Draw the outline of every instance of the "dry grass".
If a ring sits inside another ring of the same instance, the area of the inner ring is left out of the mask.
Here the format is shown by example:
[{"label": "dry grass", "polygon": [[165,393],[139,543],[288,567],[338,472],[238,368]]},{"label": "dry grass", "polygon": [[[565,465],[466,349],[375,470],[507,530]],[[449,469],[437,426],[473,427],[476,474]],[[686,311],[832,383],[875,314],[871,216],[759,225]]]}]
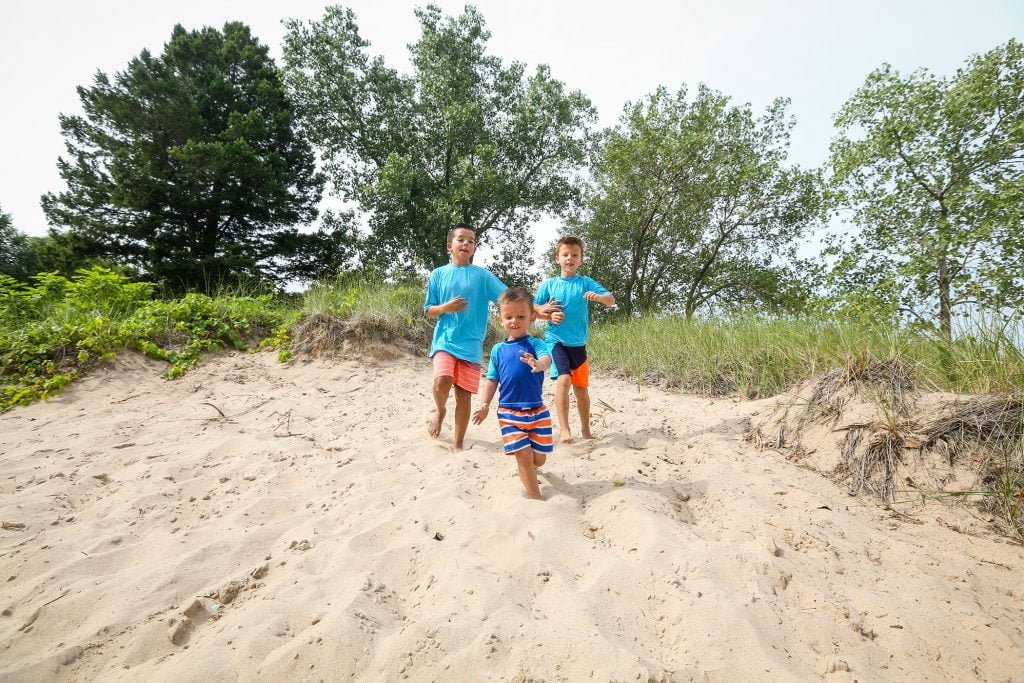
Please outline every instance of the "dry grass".
[{"label": "dry grass", "polygon": [[[747,437],[761,447],[773,448],[797,461],[806,456],[801,441],[806,429],[845,431],[838,448],[839,461],[832,472],[839,480],[847,482],[852,494],[867,493],[887,503],[895,503],[902,478],[899,472],[907,455],[917,449],[920,458],[927,456],[945,461],[939,468],[951,473],[955,464],[961,475],[976,476],[974,487],[964,487],[948,474],[935,482],[935,490],[924,490],[907,478],[916,495],[960,504],[975,503],[1001,531],[1024,541],[1024,401],[1013,395],[985,395],[961,397],[952,403],[929,408],[917,408],[914,368],[895,357],[882,362],[851,358],[843,367],[832,370],[804,385],[799,394],[775,417],[774,438],[763,436],[764,424],[751,430]],[[942,489],[950,480],[956,489]]]},{"label": "dry grass", "polygon": [[984,395],[963,398],[950,405],[926,422],[922,430],[924,439],[922,448],[940,453],[950,465],[957,461],[966,463],[977,471],[983,490],[967,492],[977,494],[981,508],[996,518],[1003,531],[1024,540],[1024,402],[1020,397],[1000,395]]},{"label": "dry grass", "polygon": [[904,362],[897,356],[881,361],[872,361],[866,356],[850,357],[843,366],[825,373],[812,383],[810,395],[805,404],[802,420],[829,421],[835,422],[849,401],[857,397],[886,404],[898,417],[907,416],[912,406],[912,396],[915,389],[914,368]]},{"label": "dry grass", "polygon": [[392,358],[405,354],[421,353],[429,343],[429,325],[411,326],[405,320],[396,320],[371,312],[359,313],[346,317],[327,312],[317,312],[304,315],[291,331],[291,353],[298,358],[335,358],[350,354],[371,356],[377,358]]},{"label": "dry grass", "polygon": [[964,454],[980,447],[1001,447],[1020,442],[1024,437],[1024,405],[1019,398],[1003,395],[970,396],[949,406],[947,410],[926,422],[922,430],[925,438],[924,447],[933,450],[940,450],[947,454],[950,462]]},{"label": "dry grass", "polygon": [[863,439],[862,428],[853,426],[848,432],[841,449],[845,467],[852,479],[851,489],[854,494],[865,491],[885,501],[891,501],[894,495],[897,470],[901,462],[905,444],[904,437],[897,432],[886,429],[868,432],[865,448],[859,447]]}]

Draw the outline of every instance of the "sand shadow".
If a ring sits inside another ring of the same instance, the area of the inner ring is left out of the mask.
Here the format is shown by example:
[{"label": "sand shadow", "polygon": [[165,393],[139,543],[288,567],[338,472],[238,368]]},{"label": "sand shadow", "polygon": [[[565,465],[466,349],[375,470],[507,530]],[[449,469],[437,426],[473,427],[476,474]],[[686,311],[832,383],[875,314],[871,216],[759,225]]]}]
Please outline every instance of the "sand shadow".
[{"label": "sand shadow", "polygon": [[746,416],[730,417],[709,425],[697,430],[680,435],[679,438],[688,441],[698,437],[708,435],[729,436],[744,435],[749,428],[750,418]]},{"label": "sand shadow", "polygon": [[611,480],[596,480],[570,484],[557,475],[541,469],[537,475],[547,480],[549,491],[541,490],[546,500],[554,493],[566,495],[575,499],[585,508],[601,497],[618,489],[628,489],[651,492],[661,495],[678,511],[680,520],[689,524],[695,524],[696,520],[689,508],[688,502],[705,496],[708,489],[708,481],[692,482],[663,482],[657,484],[631,478],[627,478],[619,482]]}]

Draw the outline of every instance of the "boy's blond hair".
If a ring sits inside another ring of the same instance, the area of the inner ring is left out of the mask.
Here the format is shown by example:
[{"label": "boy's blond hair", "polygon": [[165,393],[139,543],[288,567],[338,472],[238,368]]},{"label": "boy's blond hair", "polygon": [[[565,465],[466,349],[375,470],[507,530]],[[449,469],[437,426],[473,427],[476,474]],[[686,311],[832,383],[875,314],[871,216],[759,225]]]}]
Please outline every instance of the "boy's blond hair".
[{"label": "boy's blond hair", "polygon": [[584,248],[583,241],[579,237],[568,235],[560,238],[555,246],[555,256],[559,253],[561,246],[579,246],[582,255]]},{"label": "boy's blond hair", "polygon": [[526,301],[532,310],[534,302],[534,297],[530,290],[524,287],[517,286],[509,288],[502,292],[498,298],[498,302],[499,311],[502,304],[512,303],[520,301]]}]

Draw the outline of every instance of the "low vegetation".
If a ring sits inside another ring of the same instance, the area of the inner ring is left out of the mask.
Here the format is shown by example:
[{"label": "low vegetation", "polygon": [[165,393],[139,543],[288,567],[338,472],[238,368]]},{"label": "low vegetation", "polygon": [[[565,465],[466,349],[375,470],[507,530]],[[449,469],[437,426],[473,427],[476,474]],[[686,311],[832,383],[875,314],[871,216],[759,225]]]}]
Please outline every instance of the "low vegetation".
[{"label": "low vegetation", "polygon": [[666,317],[645,317],[604,324],[594,330],[589,346],[594,365],[651,383],[707,395],[737,394],[750,399],[779,395],[795,384],[831,372],[846,372],[848,367],[876,368],[878,364],[897,358],[919,387],[961,393],[1015,393],[1024,390],[1024,356],[1016,342],[1024,330],[984,325],[949,342],[940,335],[896,328],[890,325],[873,325],[810,319],[766,319],[750,317],[701,321]]},{"label": "low vegetation", "polygon": [[[885,419],[858,428],[848,448],[847,468],[857,488],[890,501],[899,490],[892,480],[909,443],[979,463],[983,507],[1004,521],[1003,527],[1020,537],[1024,528],[1024,432],[1020,407],[1024,390],[1024,357],[1017,342],[1021,330],[985,326],[953,340],[907,329],[818,320],[739,318],[712,320],[645,317],[628,320],[609,320],[594,326],[589,348],[596,367],[645,383],[707,395],[737,395],[752,399],[783,394],[802,384],[812,388],[795,428],[836,418],[852,393],[876,403]],[[92,267],[69,279],[55,274],[39,274],[29,286],[0,276],[0,411],[52,396],[92,367],[124,350],[136,350],[168,363],[166,378],[175,379],[193,366],[204,353],[229,346],[241,350],[278,349],[279,359],[374,355],[381,357],[423,353],[429,344],[432,324],[422,313],[422,282],[390,283],[363,277],[341,278],[317,284],[298,297],[228,293],[213,297],[194,293],[172,300],[155,299],[152,285],[132,282],[109,270]],[[910,394],[919,389],[966,395],[945,413],[930,420],[910,419]],[[495,325],[488,343],[498,340]]]},{"label": "low vegetation", "polygon": [[167,378],[174,379],[192,367],[203,353],[229,345],[244,350],[267,337],[284,321],[288,310],[271,296],[221,296],[213,298],[200,294],[188,294],[178,300],[154,300],[151,284],[133,282],[103,267],[79,271],[73,279],[49,273],[35,276],[32,284],[21,284],[8,277],[0,275],[0,412],[57,394],[65,385],[99,362],[113,358],[120,351],[131,348],[168,363]]}]

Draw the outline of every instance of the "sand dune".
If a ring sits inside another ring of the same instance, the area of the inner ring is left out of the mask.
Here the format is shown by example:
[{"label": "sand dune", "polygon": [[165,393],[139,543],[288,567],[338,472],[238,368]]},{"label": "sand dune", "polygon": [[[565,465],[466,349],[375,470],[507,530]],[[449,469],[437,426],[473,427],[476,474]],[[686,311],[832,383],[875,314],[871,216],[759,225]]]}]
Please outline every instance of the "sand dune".
[{"label": "sand dune", "polygon": [[525,499],[513,465],[499,451],[496,421],[470,427],[467,452],[454,454],[424,434],[431,371],[424,358],[381,363],[344,361],[279,365],[271,354],[216,356],[173,383],[160,379],[161,365],[132,355],[76,384],[59,397],[0,416],[0,680],[545,680],[956,679],[1019,680],[1024,669],[1024,551],[996,535],[958,533],[947,520],[967,511],[918,510],[911,519],[848,493],[820,475],[742,440],[748,417],[769,404],[685,397],[599,375],[595,378],[596,441],[558,448],[540,475],[545,503]]}]

